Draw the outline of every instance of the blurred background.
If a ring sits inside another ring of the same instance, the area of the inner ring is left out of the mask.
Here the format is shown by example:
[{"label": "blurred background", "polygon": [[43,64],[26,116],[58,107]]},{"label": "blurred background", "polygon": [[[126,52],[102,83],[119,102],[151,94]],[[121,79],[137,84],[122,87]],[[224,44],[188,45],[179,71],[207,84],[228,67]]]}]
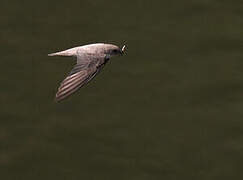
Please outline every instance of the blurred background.
[{"label": "blurred background", "polygon": [[[35,1],[1,0],[0,15],[0,45],[1,49],[0,72],[0,177],[5,180],[22,180],[102,179],[133,180],[178,179],[223,180],[243,178],[243,52],[243,10],[243,1],[239,0],[230,1],[222,0],[170,0],[162,1],[128,0],[114,1],[110,0],[78,1],[47,0]],[[96,42],[103,42],[121,45],[126,44],[128,48],[125,56],[112,59],[95,79],[77,93],[61,103],[54,103],[54,97],[59,84],[70,71],[75,63],[74,58],[47,57],[47,53]]]}]

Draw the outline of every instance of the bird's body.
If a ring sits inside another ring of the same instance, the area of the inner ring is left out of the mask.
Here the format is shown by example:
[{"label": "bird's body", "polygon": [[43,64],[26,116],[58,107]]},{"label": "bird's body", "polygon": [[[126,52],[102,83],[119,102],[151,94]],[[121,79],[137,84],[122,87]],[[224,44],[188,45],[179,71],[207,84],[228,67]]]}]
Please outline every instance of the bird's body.
[{"label": "bird's body", "polygon": [[117,46],[116,45],[100,43],[95,43],[97,44],[93,44],[76,47],[62,51],[54,53],[48,54],[48,56],[73,56],[77,58],[77,63],[69,74],[63,81],[58,89],[58,91],[56,94],[56,101],[58,101],[62,100],[70,95],[86,84],[98,74],[102,68],[111,57],[118,55],[122,55],[124,51],[125,46],[121,49]]}]

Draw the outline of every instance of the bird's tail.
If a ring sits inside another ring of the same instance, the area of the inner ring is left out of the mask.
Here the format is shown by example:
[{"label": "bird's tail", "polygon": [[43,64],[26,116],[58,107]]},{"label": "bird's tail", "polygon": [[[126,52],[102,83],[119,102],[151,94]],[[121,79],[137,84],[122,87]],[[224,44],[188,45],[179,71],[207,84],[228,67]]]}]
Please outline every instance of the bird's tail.
[{"label": "bird's tail", "polygon": [[54,53],[51,53],[47,55],[49,56],[75,56],[77,51],[77,49],[76,48],[73,48],[66,50]]}]

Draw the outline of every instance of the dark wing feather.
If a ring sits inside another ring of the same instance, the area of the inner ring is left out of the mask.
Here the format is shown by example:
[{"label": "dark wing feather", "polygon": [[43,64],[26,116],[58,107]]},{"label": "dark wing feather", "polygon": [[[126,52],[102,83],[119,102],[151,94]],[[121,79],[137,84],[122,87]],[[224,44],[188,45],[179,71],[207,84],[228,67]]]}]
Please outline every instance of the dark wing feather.
[{"label": "dark wing feather", "polygon": [[77,64],[73,67],[73,68],[69,74],[70,77],[71,75],[81,71],[82,69],[86,69],[85,68],[83,65]]},{"label": "dark wing feather", "polygon": [[83,65],[76,64],[68,76],[68,77],[65,78],[58,89],[58,91],[56,94],[56,101],[60,101],[69,96],[75,92],[80,88],[85,85],[95,77],[100,71],[104,65],[104,63],[99,65],[99,61],[92,61],[89,65],[84,67]]}]

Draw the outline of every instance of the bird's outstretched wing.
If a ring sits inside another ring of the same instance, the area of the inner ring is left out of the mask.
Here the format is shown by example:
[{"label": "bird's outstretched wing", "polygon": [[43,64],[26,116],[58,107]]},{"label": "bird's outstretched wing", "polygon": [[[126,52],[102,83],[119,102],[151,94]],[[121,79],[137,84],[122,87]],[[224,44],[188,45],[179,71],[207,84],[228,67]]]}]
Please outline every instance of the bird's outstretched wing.
[{"label": "bird's outstretched wing", "polygon": [[86,84],[95,77],[105,64],[105,62],[106,62],[104,57],[98,57],[90,55],[91,56],[82,57],[78,57],[77,59],[77,63],[73,68],[67,77],[63,80],[58,89],[55,100],[60,101],[69,96],[75,92],[80,88]]}]

